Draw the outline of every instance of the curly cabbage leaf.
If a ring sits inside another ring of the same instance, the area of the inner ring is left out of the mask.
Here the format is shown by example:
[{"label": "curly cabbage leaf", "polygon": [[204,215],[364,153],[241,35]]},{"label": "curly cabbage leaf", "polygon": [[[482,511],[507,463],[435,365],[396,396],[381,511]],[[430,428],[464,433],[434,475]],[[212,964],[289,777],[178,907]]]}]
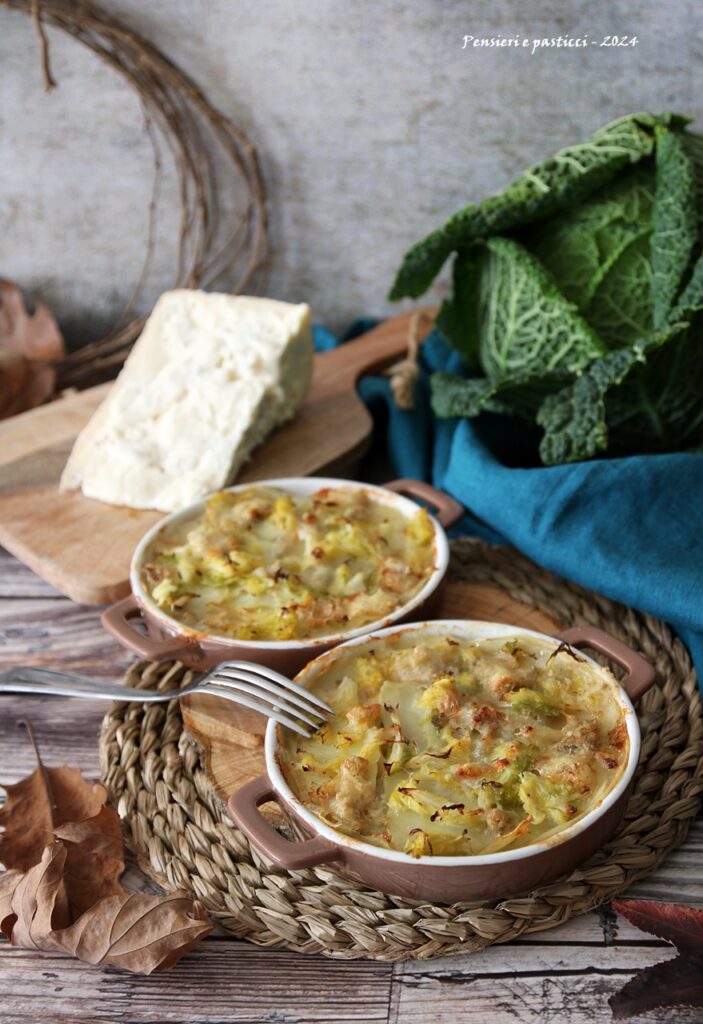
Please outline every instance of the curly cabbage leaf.
[{"label": "curly cabbage leaf", "polygon": [[609,349],[615,349],[636,343],[638,339],[649,336],[652,331],[651,298],[650,230],[646,229],[630,238],[618,253],[599,285],[585,314],[587,321]]},{"label": "curly cabbage leaf", "polygon": [[545,397],[556,387],[560,387],[569,379],[568,375],[555,373],[548,378],[541,377],[522,379],[518,378],[494,383],[485,378],[464,378],[454,374],[440,372],[433,375],[430,382],[433,412],[440,418],[462,417],[472,418],[484,411],[510,415],[517,415],[528,420],[533,420]]},{"label": "curly cabbage leaf", "polygon": [[674,448],[685,435],[703,427],[703,405],[700,401],[703,385],[703,367],[698,357],[699,341],[683,322],[627,348],[617,350],[592,363],[588,370],[569,385],[546,397],[537,414],[537,422],[545,431],[540,447],[540,456],[545,465],[561,464],[591,458],[608,448],[628,448],[634,439],[642,452]]},{"label": "curly cabbage leaf", "polygon": [[650,160],[623,175],[589,200],[551,221],[527,238],[526,243],[547,269],[564,295],[571,300],[608,348],[617,348],[631,343],[650,332],[652,271],[650,257],[650,241],[655,188],[654,171]]},{"label": "curly cabbage leaf", "polygon": [[579,314],[575,306],[565,298],[538,260],[516,241],[496,236],[483,243],[478,290],[479,358],[484,373],[494,382],[548,374],[556,370],[576,373],[606,351],[602,342]]},{"label": "curly cabbage leaf", "polygon": [[653,323],[656,329],[662,328],[668,321],[698,237],[697,183],[694,163],[686,149],[683,136],[659,124],[655,127],[656,147],[656,200],[654,210],[651,250]]},{"label": "curly cabbage leaf", "polygon": [[444,225],[411,248],[404,259],[388,297],[392,300],[423,295],[450,254],[474,241],[536,222],[581,201],[608,182],[626,166],[652,154],[654,145],[654,128],[658,123],[681,122],[675,115],[664,115],[660,118],[649,113],[623,117],[603,127],[582,143],[564,148],[548,159],[528,169],[501,193],[475,206],[470,204],[450,218]]},{"label": "curly cabbage leaf", "polygon": [[[441,257],[433,274],[453,247],[457,252],[453,269],[453,292],[443,305],[436,326],[467,360],[470,378],[436,373],[432,381],[432,407],[438,416],[478,416],[483,412],[517,415],[543,429],[540,457],[548,465],[595,457],[599,453],[660,452],[703,446],[703,138],[685,130],[686,120],[676,115],[636,115],[608,125],[580,147],[570,147],[521,177],[501,194],[475,208],[463,210],[429,240]],[[424,242],[410,252],[397,280],[418,288],[429,264],[422,264]]]},{"label": "curly cabbage leaf", "polygon": [[687,284],[675,306],[670,313],[669,319],[670,323],[687,319],[703,309],[703,254],[701,254],[694,265]]},{"label": "curly cabbage leaf", "polygon": [[688,328],[685,322],[671,327],[665,344],[654,346],[648,351],[645,364],[636,365],[619,386],[612,388],[605,397],[609,437],[608,450],[614,455],[632,452],[663,452],[702,446],[703,440],[703,318],[697,317]]},{"label": "curly cabbage leaf", "polygon": [[703,309],[703,137],[687,132],[682,134],[683,143],[694,169],[696,204],[698,220],[697,225],[697,237],[692,262],[684,279],[678,299],[669,316],[669,322],[675,322],[691,317],[694,313]]},{"label": "curly cabbage leaf", "polygon": [[472,372],[480,371],[479,354],[479,294],[481,255],[479,248],[474,248],[466,252],[458,253],[453,264],[453,288],[452,295],[444,301],[435,320],[435,326],[453,347],[462,354]]},{"label": "curly cabbage leaf", "polygon": [[537,422],[545,431],[540,447],[540,455],[544,465],[554,465],[590,458],[606,448],[608,443],[605,397],[609,388],[623,380],[636,362],[645,360],[642,350],[634,348],[617,350],[594,362],[588,370],[571,384],[545,399],[537,414]]}]

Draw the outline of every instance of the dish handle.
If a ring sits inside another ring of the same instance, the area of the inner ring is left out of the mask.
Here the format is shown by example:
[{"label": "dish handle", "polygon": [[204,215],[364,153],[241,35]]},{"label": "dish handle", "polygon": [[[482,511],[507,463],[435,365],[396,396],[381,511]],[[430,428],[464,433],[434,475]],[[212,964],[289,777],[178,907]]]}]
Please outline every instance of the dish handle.
[{"label": "dish handle", "polygon": [[338,851],[338,846],[320,836],[316,836],[304,841],[289,840],[279,833],[261,814],[258,809],[262,803],[277,799],[277,795],[267,775],[262,775],[249,782],[231,796],[228,802],[229,813],[239,828],[254,845],[279,867],[294,870],[310,867],[334,859]]},{"label": "dish handle", "polygon": [[387,489],[408,497],[422,501],[430,505],[438,521],[443,528],[447,529],[453,525],[463,516],[465,511],[462,505],[449,495],[444,492],[425,482],[409,478],[392,481],[382,485]]},{"label": "dish handle", "polygon": [[101,615],[101,624],[110,633],[123,645],[141,657],[151,660],[176,660],[182,655],[193,653],[193,645],[187,643],[181,638],[175,637],[157,640],[135,628],[136,621],[143,622],[142,611],[133,595],[129,595],[106,609]]},{"label": "dish handle", "polygon": [[608,657],[626,671],[628,675],[620,683],[632,701],[637,700],[653,685],[656,675],[656,668],[640,654],[621,641],[616,639],[606,632],[595,627],[587,626],[580,626],[563,630],[556,637],[574,648],[591,648]]}]

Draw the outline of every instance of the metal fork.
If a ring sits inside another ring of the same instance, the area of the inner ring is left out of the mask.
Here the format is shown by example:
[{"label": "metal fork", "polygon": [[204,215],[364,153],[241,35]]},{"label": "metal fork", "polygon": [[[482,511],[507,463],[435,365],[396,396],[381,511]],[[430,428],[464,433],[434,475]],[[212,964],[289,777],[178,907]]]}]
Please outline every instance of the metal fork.
[{"label": "metal fork", "polygon": [[225,661],[182,689],[171,691],[158,691],[96,681],[64,673],[26,666],[19,666],[0,674],[0,694],[32,694],[139,702],[167,702],[193,693],[203,693],[229,700],[269,717],[299,734],[308,737],[335,713],[327,704],[285,676],[263,666],[245,661]]}]

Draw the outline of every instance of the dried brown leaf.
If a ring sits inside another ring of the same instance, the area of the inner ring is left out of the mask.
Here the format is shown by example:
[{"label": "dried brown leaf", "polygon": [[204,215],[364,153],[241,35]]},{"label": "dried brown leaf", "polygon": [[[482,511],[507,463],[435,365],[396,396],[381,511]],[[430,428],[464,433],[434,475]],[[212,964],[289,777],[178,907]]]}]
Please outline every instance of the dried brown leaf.
[{"label": "dried brown leaf", "polygon": [[55,386],[55,371],[49,363],[30,360],[19,352],[8,349],[0,349],[0,420],[12,416],[41,404],[52,394]]},{"label": "dried brown leaf", "polygon": [[34,314],[30,315],[27,311],[21,291],[18,286],[8,280],[0,279],[0,349],[13,349],[34,360],[52,360],[62,358],[65,354],[64,342],[59,327],[49,309],[43,303],[37,303]]},{"label": "dried brown leaf", "polygon": [[6,868],[26,871],[40,861],[44,848],[53,841],[55,830],[67,823],[79,822],[97,816],[108,799],[103,785],[86,782],[78,770],[67,767],[47,768],[40,764],[34,772],[16,784],[5,787],[7,797],[4,805],[0,810],[0,825],[5,831],[0,836],[0,861]]},{"label": "dried brown leaf", "polygon": [[0,874],[0,931],[9,939],[16,918],[12,906],[12,898],[18,883],[23,877],[22,873],[18,871],[5,871]]},{"label": "dried brown leaf", "polygon": [[124,850],[120,820],[107,802],[104,786],[86,782],[78,771],[67,767],[47,769],[40,761],[36,772],[7,789],[7,800],[0,812],[0,823],[6,830],[0,837],[0,857],[11,870],[0,873],[0,928],[14,946],[67,953],[93,964],[108,964],[145,974],[171,966],[212,929],[202,906],[186,895],[148,896],[127,893],[118,882],[124,869]]},{"label": "dried brown leaf", "polygon": [[52,395],[56,384],[56,373],[53,363],[66,355],[62,336],[54,317],[44,304],[37,304],[34,314],[28,314],[20,289],[10,281],[0,279],[0,420],[39,405]]},{"label": "dried brown leaf", "polygon": [[57,917],[62,918],[64,911],[60,905],[63,895],[67,850],[62,842],[55,842],[45,849],[40,863],[21,876],[15,883],[9,897],[9,913],[15,920],[8,934],[12,945],[32,949],[63,952],[95,965],[110,965],[145,974],[170,967],[212,929],[201,906],[185,894],[162,896],[131,894],[122,890],[97,901],[66,927],[57,927]]},{"label": "dried brown leaf", "polygon": [[11,896],[11,909],[16,919],[9,936],[12,945],[24,948],[50,950],[56,948],[50,938],[54,927],[65,927],[69,924],[62,876],[67,852],[61,842],[55,842],[45,848],[40,862],[22,875]]},{"label": "dried brown leaf", "polygon": [[124,870],[124,848],[120,820],[113,808],[105,804],[94,817],[77,822],[67,823],[54,830],[56,838],[62,840],[67,852],[64,874],[64,880],[71,920],[83,913],[99,900],[112,894],[124,892],[119,880]]},{"label": "dried brown leaf", "polygon": [[147,974],[173,966],[183,955],[191,950],[213,927],[208,920],[204,908],[185,893],[176,893],[164,896],[123,893],[106,897],[81,916],[71,927],[55,934],[56,947],[92,964],[117,966],[138,973]]}]

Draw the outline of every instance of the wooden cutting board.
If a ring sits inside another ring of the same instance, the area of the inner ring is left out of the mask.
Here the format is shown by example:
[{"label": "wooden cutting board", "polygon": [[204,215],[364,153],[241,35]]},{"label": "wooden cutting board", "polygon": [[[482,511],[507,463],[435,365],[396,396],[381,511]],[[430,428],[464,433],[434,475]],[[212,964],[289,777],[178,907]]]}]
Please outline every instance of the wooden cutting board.
[{"label": "wooden cutting board", "polygon": [[[186,730],[198,748],[213,791],[217,798],[225,802],[234,791],[264,772],[263,737],[267,721],[263,716],[217,698],[201,695],[182,698],[183,717]],[[448,580],[442,586],[440,601],[435,614],[436,618],[476,619],[507,623],[549,633],[559,632],[560,625],[547,614],[515,600],[495,585]]]},{"label": "wooden cutting board", "polygon": [[[133,510],[88,499],[78,492],[63,494],[58,491],[59,478],[76,437],[109,390],[109,383],[81,392],[0,423],[0,544],[74,601],[105,605],[125,596],[129,591],[128,573],[132,553],[142,535],[163,515],[158,512]],[[365,451],[373,422],[355,390],[360,376],[384,368],[403,355],[406,350],[411,313],[386,322],[352,343],[316,356],[310,393],[299,414],[262,444],[237,479],[241,482],[286,476],[349,473]]]}]

